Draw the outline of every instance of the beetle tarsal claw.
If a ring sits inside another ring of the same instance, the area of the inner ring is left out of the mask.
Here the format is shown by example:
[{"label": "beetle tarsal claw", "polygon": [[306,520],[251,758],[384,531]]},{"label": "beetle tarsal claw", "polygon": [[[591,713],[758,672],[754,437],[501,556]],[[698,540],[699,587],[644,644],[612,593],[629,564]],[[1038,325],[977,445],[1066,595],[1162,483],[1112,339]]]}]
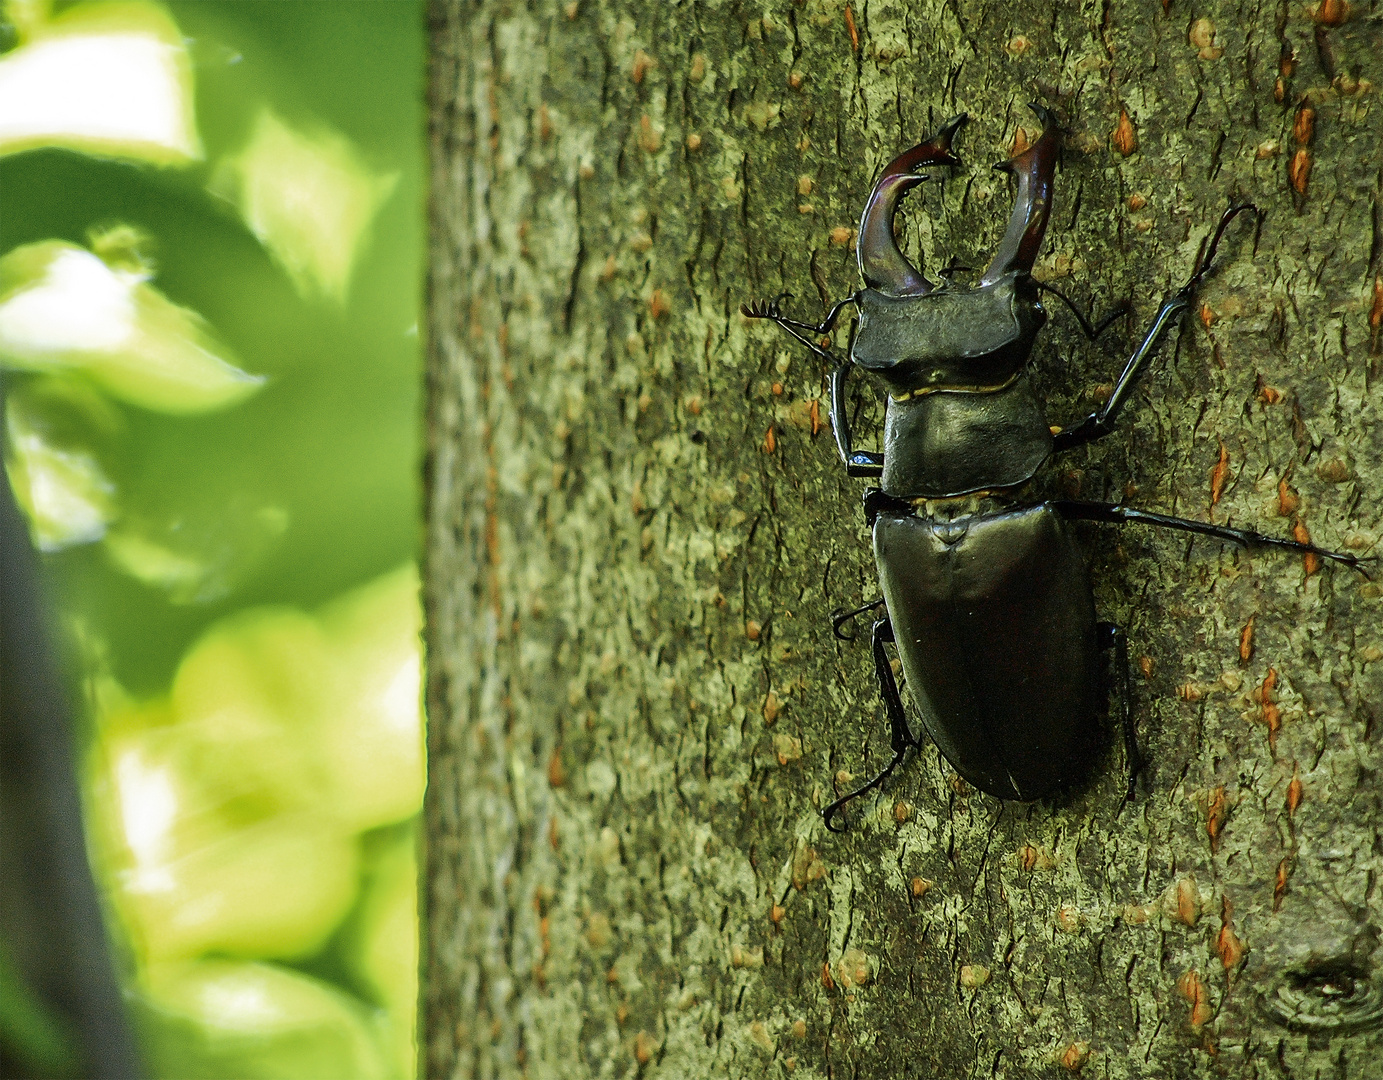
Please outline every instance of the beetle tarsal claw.
[{"label": "beetle tarsal claw", "polygon": [[1213,269],[1213,262],[1223,235],[1231,222],[1242,213],[1249,212],[1261,220],[1263,212],[1252,202],[1232,203],[1222,216],[1208,243],[1203,242],[1191,278],[1182,290],[1188,297]]},{"label": "beetle tarsal claw", "polygon": [[825,825],[829,831],[839,834],[847,833],[847,827],[843,826],[838,828],[832,823],[835,816],[842,813],[845,805],[855,799],[881,787],[895,769],[905,758],[908,750],[919,745],[914,741],[895,750],[893,757],[883,770],[865,784],[837,799],[821,811]]},{"label": "beetle tarsal claw", "polygon": [[849,633],[844,632],[843,627],[855,617],[856,612],[847,612],[843,609],[837,608],[832,611],[829,617],[832,628],[833,636],[842,641],[853,642],[857,636],[853,631]]},{"label": "beetle tarsal claw", "polygon": [[781,318],[780,301],[786,297],[790,297],[791,293],[785,293],[772,300],[760,300],[743,303],[740,308],[741,314],[748,318],[769,319]]},{"label": "beetle tarsal claw", "polygon": [[842,627],[862,614],[876,610],[884,604],[884,599],[880,597],[854,609],[848,610],[841,608],[834,609],[829,616],[832,627],[833,634],[837,639],[845,641],[856,641],[856,635],[853,631],[848,634],[842,632]]}]

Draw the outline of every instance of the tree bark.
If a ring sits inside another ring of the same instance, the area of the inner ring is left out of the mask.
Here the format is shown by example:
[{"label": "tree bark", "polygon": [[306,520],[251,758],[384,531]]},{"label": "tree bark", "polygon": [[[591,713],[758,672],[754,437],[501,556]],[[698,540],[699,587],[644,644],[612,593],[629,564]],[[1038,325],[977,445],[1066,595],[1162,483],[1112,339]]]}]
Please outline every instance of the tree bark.
[{"label": "tree bark", "polygon": [[[859,483],[845,478],[829,436],[823,365],[738,306],[786,290],[802,318],[858,288],[851,231],[879,166],[957,112],[972,116],[955,143],[965,165],[912,193],[899,222],[915,262],[984,267],[1009,215],[1008,179],[988,168],[1038,131],[1028,100],[1053,106],[1067,128],[1052,221],[1035,273],[1098,314],[1127,299],[1134,313],[1092,346],[1057,303],[1031,360],[1053,424],[1074,422],[1100,400],[1161,298],[1188,278],[1199,245],[1233,197],[1262,208],[1231,226],[1219,270],[1160,354],[1113,436],[1049,463],[1025,499],[1078,494],[1372,553],[1383,525],[1383,424],[1380,389],[1383,6],[1365,2],[989,4],[960,0],[689,0],[436,0],[431,81],[432,212],[427,551],[430,749],[426,1069],[429,1077],[846,1077],[1380,1077],[1383,665],[1380,586],[1349,570],[1135,527],[1080,526],[1102,616],[1129,629],[1136,718],[1148,764],[1130,804],[1116,737],[1089,782],[1054,801],[1006,804],[970,789],[929,745],[854,810],[847,836],[826,833],[818,808],[889,759],[867,645],[833,640],[826,614],[878,596]],[[859,382],[852,407],[867,447],[883,415],[877,393]]]}]

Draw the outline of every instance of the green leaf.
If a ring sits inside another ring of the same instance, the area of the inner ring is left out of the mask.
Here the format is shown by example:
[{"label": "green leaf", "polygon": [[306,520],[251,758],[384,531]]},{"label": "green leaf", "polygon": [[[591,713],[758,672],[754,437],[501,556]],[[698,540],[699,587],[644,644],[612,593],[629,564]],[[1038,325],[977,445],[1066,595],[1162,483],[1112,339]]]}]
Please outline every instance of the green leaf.
[{"label": "green leaf", "polygon": [[49,23],[40,5],[21,5],[18,22],[25,42],[0,58],[0,155],[53,145],[99,155],[140,160],[163,165],[183,164],[200,159],[202,152],[194,121],[192,69],[179,29],[161,5],[137,1],[80,3]]},{"label": "green leaf", "polygon": [[344,303],[355,262],[367,240],[372,219],[397,184],[398,173],[378,174],[369,169],[347,137],[324,126],[294,128],[267,106],[260,111],[244,149],[219,163],[210,189],[235,204],[247,225],[289,275],[299,293],[306,297],[321,296]]},{"label": "green leaf", "polygon": [[101,539],[117,514],[114,484],[109,480],[93,448],[59,438],[47,422],[41,402],[21,388],[9,394],[5,411],[7,441],[5,465],[16,501],[26,515],[35,546],[42,551],[51,552]]},{"label": "green leaf", "polygon": [[186,1080],[302,1080],[306,1078],[365,1080],[385,1080],[391,1074],[370,1025],[369,1015],[359,1002],[312,977],[270,964],[209,960],[150,969],[144,994],[139,998],[152,1074]]},{"label": "green leaf", "polygon": [[412,1077],[416,1071],[416,1038],[419,956],[417,822],[376,832],[365,837],[366,873],[361,899],[341,935],[340,951],[358,986],[366,991],[370,999],[384,1008],[387,1018],[382,1024],[399,1076]]},{"label": "green leaf", "polygon": [[265,380],[247,373],[227,360],[229,353],[198,314],[173,303],[148,282],[145,270],[110,266],[85,248],[53,239],[19,247],[0,259],[0,365],[20,370],[46,372],[77,371],[119,400],[156,411],[179,414],[201,413],[230,406],[258,390]]}]

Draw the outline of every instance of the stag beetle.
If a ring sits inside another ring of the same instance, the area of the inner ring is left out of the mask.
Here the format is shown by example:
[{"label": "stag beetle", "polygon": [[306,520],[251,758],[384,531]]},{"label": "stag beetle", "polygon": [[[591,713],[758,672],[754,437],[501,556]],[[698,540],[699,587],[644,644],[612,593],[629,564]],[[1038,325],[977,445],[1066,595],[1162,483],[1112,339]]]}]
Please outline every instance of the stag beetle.
[{"label": "stag beetle", "polygon": [[[1224,213],[1184,285],[1164,300],[1101,408],[1069,428],[1051,427],[1024,369],[1047,317],[1039,292],[1050,291],[1070,307],[1092,340],[1120,311],[1093,327],[1065,296],[1031,277],[1049,219],[1060,132],[1052,111],[1033,103],[1044,130],[1030,147],[996,167],[1016,177],[1015,208],[995,256],[975,287],[935,286],[899,250],[892,227],[901,196],[929,178],[920,168],[960,165],[950,146],[964,113],[888,163],[872,189],[859,225],[856,253],[865,288],[834,304],[817,325],[786,317],[778,299],[742,306],[743,315],[772,320],[832,367],[830,418],[847,475],[880,480],[863,498],[883,596],[853,611],[832,613],[835,636],[851,640],[842,627],[861,614],[884,608],[871,633],[877,683],[890,726],[892,758],[879,774],[822,810],[828,829],[843,831],[834,819],[848,801],[879,787],[921,740],[911,732],[885,645],[892,642],[928,734],[957,772],[974,786],[1001,799],[1035,801],[1087,775],[1102,744],[1101,714],[1109,691],[1101,654],[1112,650],[1132,798],[1140,761],[1131,708],[1127,642],[1122,628],[1097,620],[1090,577],[1067,522],[1141,523],[1249,545],[1309,553],[1357,568],[1360,559],[1291,540],[1099,502],[1057,499],[1026,505],[1015,496],[1051,456],[1110,434],[1148,362],[1210,272],[1225,228],[1252,204],[1234,204]],[[854,449],[846,407],[846,380],[855,366],[876,377],[887,391],[882,455]],[[847,356],[837,357],[825,338],[848,305],[856,309]]]}]

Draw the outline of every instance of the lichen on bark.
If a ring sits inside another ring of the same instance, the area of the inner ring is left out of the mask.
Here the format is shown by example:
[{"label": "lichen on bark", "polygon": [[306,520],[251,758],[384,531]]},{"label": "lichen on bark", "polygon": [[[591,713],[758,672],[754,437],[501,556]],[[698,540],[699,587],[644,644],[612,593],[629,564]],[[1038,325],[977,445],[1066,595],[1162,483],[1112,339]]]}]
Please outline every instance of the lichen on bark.
[{"label": "lichen on bark", "polygon": [[[1383,602],[1378,585],[1343,569],[1126,528],[1082,527],[1102,615],[1127,627],[1135,660],[1135,709],[1148,767],[1128,805],[1116,739],[1089,783],[1054,801],[1020,806],[974,792],[929,748],[858,806],[847,837],[826,833],[818,808],[889,755],[865,646],[834,641],[825,615],[878,595],[857,483],[844,478],[829,437],[823,366],[738,310],[743,301],[789,291],[803,316],[858,288],[851,232],[876,169],[958,111],[972,116],[956,143],[965,165],[912,194],[899,221],[909,252],[928,266],[983,267],[1008,217],[1007,180],[987,167],[1037,132],[1026,101],[1053,106],[1066,126],[1053,220],[1035,272],[1098,314],[1127,299],[1134,314],[1092,346],[1058,307],[1032,358],[1053,424],[1075,420],[1101,398],[1161,297],[1184,280],[1207,233],[1231,198],[1251,198],[1263,217],[1233,226],[1217,273],[1138,391],[1116,435],[1050,464],[1028,497],[1077,493],[1372,553],[1383,529],[1380,394],[1383,12],[1370,3],[1223,3],[699,2],[436,0],[433,19],[427,570],[430,748],[426,1076],[1181,1077],[1380,1077],[1380,727],[1383,717]],[[852,403],[862,437],[878,433],[878,397],[861,383]]]}]

